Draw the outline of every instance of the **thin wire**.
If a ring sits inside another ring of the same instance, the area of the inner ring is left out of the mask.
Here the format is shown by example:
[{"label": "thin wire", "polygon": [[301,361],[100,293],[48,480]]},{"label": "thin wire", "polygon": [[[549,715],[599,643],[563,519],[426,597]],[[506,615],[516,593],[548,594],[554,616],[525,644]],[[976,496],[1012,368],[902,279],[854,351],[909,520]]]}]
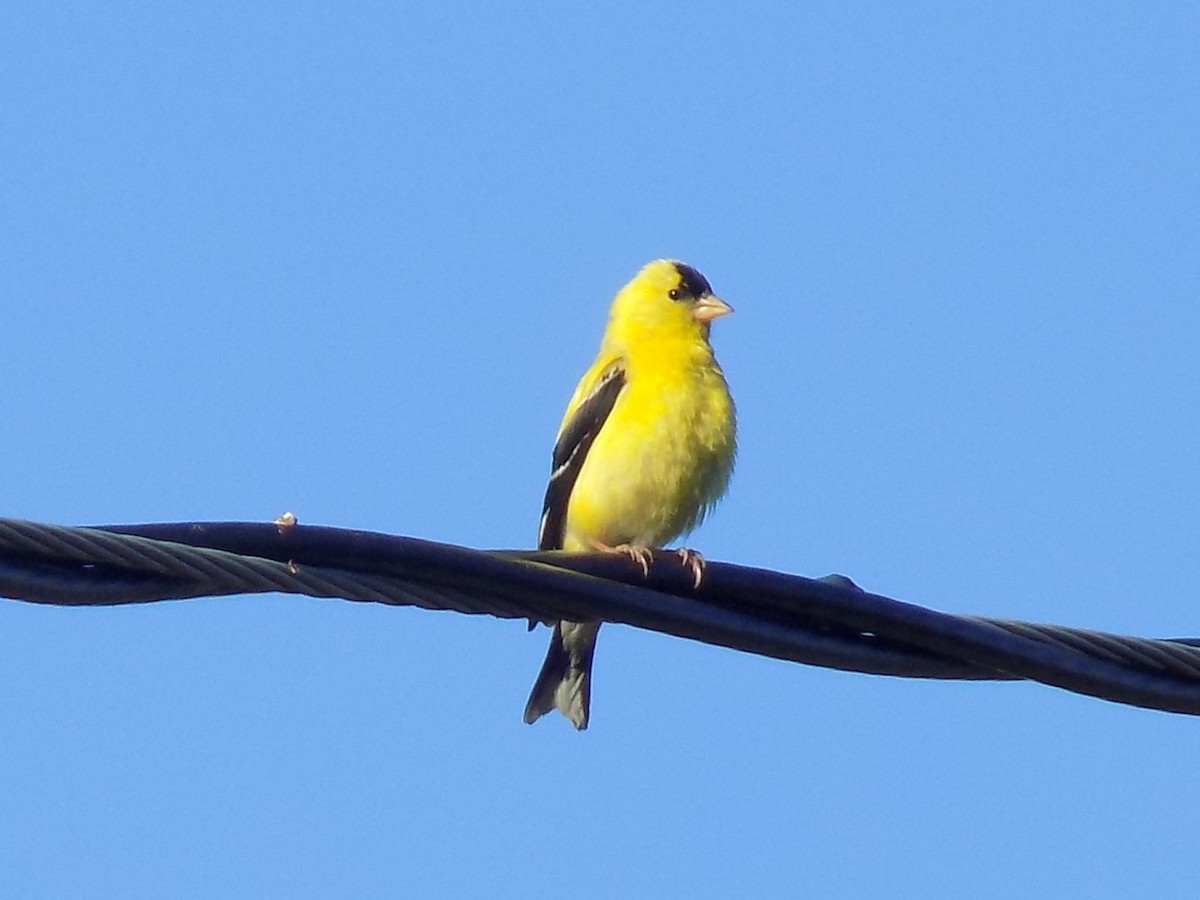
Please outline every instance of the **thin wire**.
[{"label": "thin wire", "polygon": [[1151,640],[1059,626],[943,613],[865,592],[840,575],[815,579],[709,561],[699,589],[673,553],[656,553],[648,575],[623,555],[518,551],[482,551],[406,537],[331,528],[250,523],[201,523],[67,527],[0,518],[0,597],[60,605],[112,605],[234,594],[276,592],[551,622],[560,618],[613,621],[780,659],[864,673],[917,678],[980,680],[1029,679],[1115,702],[1200,716],[1200,639]]}]

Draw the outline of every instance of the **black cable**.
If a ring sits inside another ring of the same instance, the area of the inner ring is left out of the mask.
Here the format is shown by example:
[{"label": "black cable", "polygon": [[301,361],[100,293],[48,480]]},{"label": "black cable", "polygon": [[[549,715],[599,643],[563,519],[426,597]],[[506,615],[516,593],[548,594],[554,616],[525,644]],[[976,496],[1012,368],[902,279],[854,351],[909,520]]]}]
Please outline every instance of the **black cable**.
[{"label": "black cable", "polygon": [[1050,625],[946,614],[865,592],[840,576],[815,579],[709,561],[699,589],[674,553],[656,552],[648,575],[624,555],[520,551],[480,551],[406,537],[311,526],[241,523],[152,524],[73,528],[0,518],[0,596],[56,605],[108,605],[244,593],[281,592],[550,622],[562,618],[614,621],[766,656],[847,670],[906,677],[985,680],[1029,679],[1116,702],[1193,715],[1200,713],[1200,639],[1150,640]]}]

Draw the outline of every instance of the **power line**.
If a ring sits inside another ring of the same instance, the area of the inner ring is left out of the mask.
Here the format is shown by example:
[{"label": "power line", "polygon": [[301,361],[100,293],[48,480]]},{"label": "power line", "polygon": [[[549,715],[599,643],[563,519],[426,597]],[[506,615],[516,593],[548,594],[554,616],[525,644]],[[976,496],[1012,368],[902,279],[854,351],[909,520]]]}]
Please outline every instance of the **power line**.
[{"label": "power line", "polygon": [[710,561],[699,589],[673,552],[656,552],[648,575],[622,555],[519,551],[482,551],[407,537],[324,527],[249,523],[197,523],[69,527],[0,518],[0,596],[53,605],[102,606],[222,595],[276,592],[551,622],[560,618],[617,622],[775,658],[864,673],[920,678],[979,680],[1033,680],[1104,700],[1200,716],[1200,639],[1153,640],[1058,626],[944,613],[865,592],[840,575],[817,579]]}]

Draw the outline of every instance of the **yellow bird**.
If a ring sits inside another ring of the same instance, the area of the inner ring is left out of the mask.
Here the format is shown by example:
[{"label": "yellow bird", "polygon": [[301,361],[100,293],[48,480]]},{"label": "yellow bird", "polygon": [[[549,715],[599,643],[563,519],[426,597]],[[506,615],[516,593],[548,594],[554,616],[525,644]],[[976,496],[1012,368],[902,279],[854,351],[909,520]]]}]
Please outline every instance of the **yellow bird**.
[{"label": "yellow bird", "polygon": [[[657,548],[696,527],[724,493],[732,471],[736,449],[735,407],[709,341],[710,321],[732,311],[699,271],[680,261],[662,259],[647,264],[614,298],[598,356],[575,388],[557,436],[539,531],[539,549],[598,550],[626,553],[647,568],[650,548]],[[599,622],[557,622],[547,655],[525,708],[524,721],[530,723],[556,707],[580,730],[587,728],[590,702],[590,675]],[[703,562],[699,554],[682,549],[681,559],[692,568],[699,585]]]}]

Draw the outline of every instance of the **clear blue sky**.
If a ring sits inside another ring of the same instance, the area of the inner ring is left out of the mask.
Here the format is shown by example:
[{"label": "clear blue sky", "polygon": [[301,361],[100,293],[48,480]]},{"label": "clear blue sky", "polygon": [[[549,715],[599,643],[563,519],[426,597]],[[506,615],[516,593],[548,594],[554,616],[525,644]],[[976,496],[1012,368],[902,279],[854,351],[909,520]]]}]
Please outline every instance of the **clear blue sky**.
[{"label": "clear blue sky", "polygon": [[[373,529],[484,547],[531,546],[560,411],[597,344],[611,294],[649,258],[670,254],[694,263],[738,310],[713,331],[740,409],[742,447],[730,497],[689,543],[712,558],[818,575],[836,570],[883,594],[947,610],[1056,622],[1151,636],[1200,635],[1200,14],[1194,4],[614,4],[604,10],[443,4],[17,4],[0,12],[0,514],[60,523],[270,519],[288,509],[306,523]],[[558,716],[527,728],[519,716],[547,639],[518,622],[262,595],[87,611],[0,602],[0,889],[5,897],[530,897],[1191,896],[1200,841],[1200,721],[1102,703],[1035,685],[908,682],[812,669],[614,626],[601,634],[591,731],[578,735]]]}]

